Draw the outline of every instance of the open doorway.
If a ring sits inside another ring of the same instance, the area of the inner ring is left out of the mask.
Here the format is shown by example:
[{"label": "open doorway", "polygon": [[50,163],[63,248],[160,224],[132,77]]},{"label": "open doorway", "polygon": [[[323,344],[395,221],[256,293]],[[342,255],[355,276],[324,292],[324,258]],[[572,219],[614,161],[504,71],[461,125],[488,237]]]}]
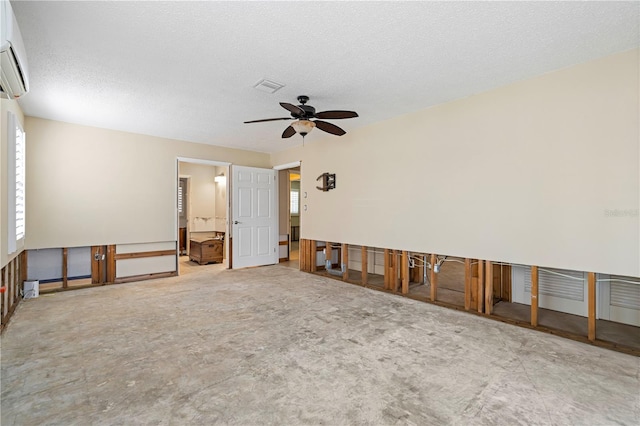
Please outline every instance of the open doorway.
[{"label": "open doorway", "polygon": [[296,268],[299,268],[299,242],[301,233],[301,224],[300,215],[303,196],[301,192],[301,164],[299,161],[292,163],[286,164],[274,167],[278,172],[279,190],[279,234],[280,254],[279,259],[282,264]]},{"label": "open doorway", "polygon": [[288,170],[289,192],[289,218],[290,240],[290,251],[289,260],[294,261],[299,261],[300,217],[300,167]]},{"label": "open doorway", "polygon": [[229,204],[227,194],[227,178],[229,174],[229,164],[225,163],[203,160],[179,158],[177,170],[177,218],[176,222],[178,239],[178,273],[182,274],[192,272],[201,271],[209,265],[228,268],[228,222]]},{"label": "open doorway", "polygon": [[184,256],[188,255],[187,246],[188,217],[189,217],[188,207],[189,203],[189,184],[190,178],[186,176],[179,177],[178,192],[178,219],[179,243],[178,250],[179,256]]}]

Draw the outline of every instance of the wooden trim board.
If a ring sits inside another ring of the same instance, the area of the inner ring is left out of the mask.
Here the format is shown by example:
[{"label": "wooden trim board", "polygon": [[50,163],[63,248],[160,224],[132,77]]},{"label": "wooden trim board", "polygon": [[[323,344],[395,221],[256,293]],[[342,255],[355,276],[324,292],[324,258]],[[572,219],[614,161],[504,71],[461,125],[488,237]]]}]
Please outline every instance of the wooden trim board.
[{"label": "wooden trim board", "polygon": [[172,255],[176,255],[175,248],[170,250],[163,250],[142,252],[124,253],[115,253],[114,260],[130,259],[139,258],[143,258],[163,256]]}]

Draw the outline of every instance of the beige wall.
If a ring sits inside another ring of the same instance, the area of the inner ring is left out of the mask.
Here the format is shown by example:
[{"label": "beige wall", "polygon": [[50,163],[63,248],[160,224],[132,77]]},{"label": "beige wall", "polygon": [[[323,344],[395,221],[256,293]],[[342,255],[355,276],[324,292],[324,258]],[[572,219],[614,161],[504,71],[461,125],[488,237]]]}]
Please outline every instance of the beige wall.
[{"label": "beige wall", "polygon": [[[315,137],[303,146],[271,156],[272,165],[303,160],[302,192],[308,191],[308,212],[302,212],[302,238],[410,250],[640,277],[639,173],[639,51],[633,50],[562,70],[349,132],[345,137]],[[325,171],[337,174],[337,189],[324,193],[315,189],[315,178]]]},{"label": "beige wall", "polygon": [[289,174],[288,170],[280,170],[278,173],[278,193],[279,201],[278,199],[279,209],[279,234],[282,235],[290,234],[289,227]]},{"label": "beige wall", "polygon": [[[220,232],[226,232],[227,206],[227,180],[225,179],[224,181],[215,183],[215,231]],[[216,177],[223,173],[226,179],[229,174],[228,167],[224,166],[216,166]]]},{"label": "beige wall", "polygon": [[269,156],[265,154],[204,145],[27,117],[26,121],[27,143],[27,233],[26,248],[67,247],[106,244],[119,244],[168,241],[176,241],[176,213],[177,157],[195,158],[233,163],[246,166],[269,167]]},{"label": "beige wall", "polygon": [[[8,171],[7,158],[8,148],[7,133],[8,111],[14,113],[24,128],[24,116],[16,100],[0,99],[0,113],[1,117],[0,124],[0,195],[0,264],[2,268],[21,251],[23,247],[18,247],[18,251],[9,255],[8,252],[7,228],[8,202],[7,188],[8,184]],[[28,133],[27,135],[27,146],[30,142]],[[25,231],[30,233],[28,226]]]}]

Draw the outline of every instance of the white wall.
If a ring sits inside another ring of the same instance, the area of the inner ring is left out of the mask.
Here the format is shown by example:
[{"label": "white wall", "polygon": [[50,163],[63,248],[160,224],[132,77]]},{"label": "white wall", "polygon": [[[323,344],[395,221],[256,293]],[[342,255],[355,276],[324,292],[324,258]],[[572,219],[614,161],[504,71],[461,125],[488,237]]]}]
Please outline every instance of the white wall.
[{"label": "white wall", "polygon": [[190,180],[189,189],[189,193],[187,197],[188,209],[187,207],[188,218],[190,225],[190,232],[213,232],[215,227],[216,201],[216,185],[214,181],[216,173],[216,166],[181,162],[180,162],[179,167],[179,176],[189,176]]},{"label": "white wall", "polygon": [[226,232],[227,206],[227,187],[228,167],[216,166],[215,171],[216,177],[223,173],[225,177],[224,181],[215,183],[215,231],[220,232]]},{"label": "white wall", "polygon": [[278,173],[278,193],[279,201],[278,199],[279,211],[279,235],[287,235],[290,233],[289,228],[289,174],[288,170],[280,170]]},{"label": "white wall", "polygon": [[[24,116],[16,100],[0,99],[0,176],[0,267],[3,267],[19,253],[21,252],[23,247],[18,247],[16,253],[8,254],[8,242],[7,238],[8,226],[7,222],[8,208],[8,196],[7,192],[8,182],[8,166],[7,162],[8,148],[7,132],[8,128],[8,112],[15,114],[24,129]],[[30,142],[28,133],[27,135],[27,148]],[[26,233],[31,232],[27,224]]]},{"label": "white wall", "polygon": [[269,167],[269,156],[265,154],[204,145],[27,117],[26,121],[27,143],[27,206],[26,221],[27,231],[26,248],[69,247],[92,245],[176,241],[176,225],[177,157],[194,158],[227,162],[246,166]]},{"label": "white wall", "polygon": [[[307,213],[302,208],[303,238],[478,258],[640,277],[640,233],[639,70],[639,50],[633,50],[562,70],[349,132],[343,137],[308,136],[305,146],[272,155],[272,165],[303,159],[302,191],[308,191]],[[336,173],[337,189],[325,193],[315,189],[316,177],[324,172]]]}]

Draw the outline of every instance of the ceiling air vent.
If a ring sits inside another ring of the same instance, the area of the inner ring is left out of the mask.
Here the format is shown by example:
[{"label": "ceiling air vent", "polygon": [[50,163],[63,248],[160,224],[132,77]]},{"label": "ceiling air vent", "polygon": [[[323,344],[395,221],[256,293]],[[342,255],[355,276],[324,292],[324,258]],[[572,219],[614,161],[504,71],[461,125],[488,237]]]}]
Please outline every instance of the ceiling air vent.
[{"label": "ceiling air vent", "polygon": [[272,94],[283,87],[284,87],[284,85],[267,79],[262,79],[254,85],[254,88],[261,91]]}]

